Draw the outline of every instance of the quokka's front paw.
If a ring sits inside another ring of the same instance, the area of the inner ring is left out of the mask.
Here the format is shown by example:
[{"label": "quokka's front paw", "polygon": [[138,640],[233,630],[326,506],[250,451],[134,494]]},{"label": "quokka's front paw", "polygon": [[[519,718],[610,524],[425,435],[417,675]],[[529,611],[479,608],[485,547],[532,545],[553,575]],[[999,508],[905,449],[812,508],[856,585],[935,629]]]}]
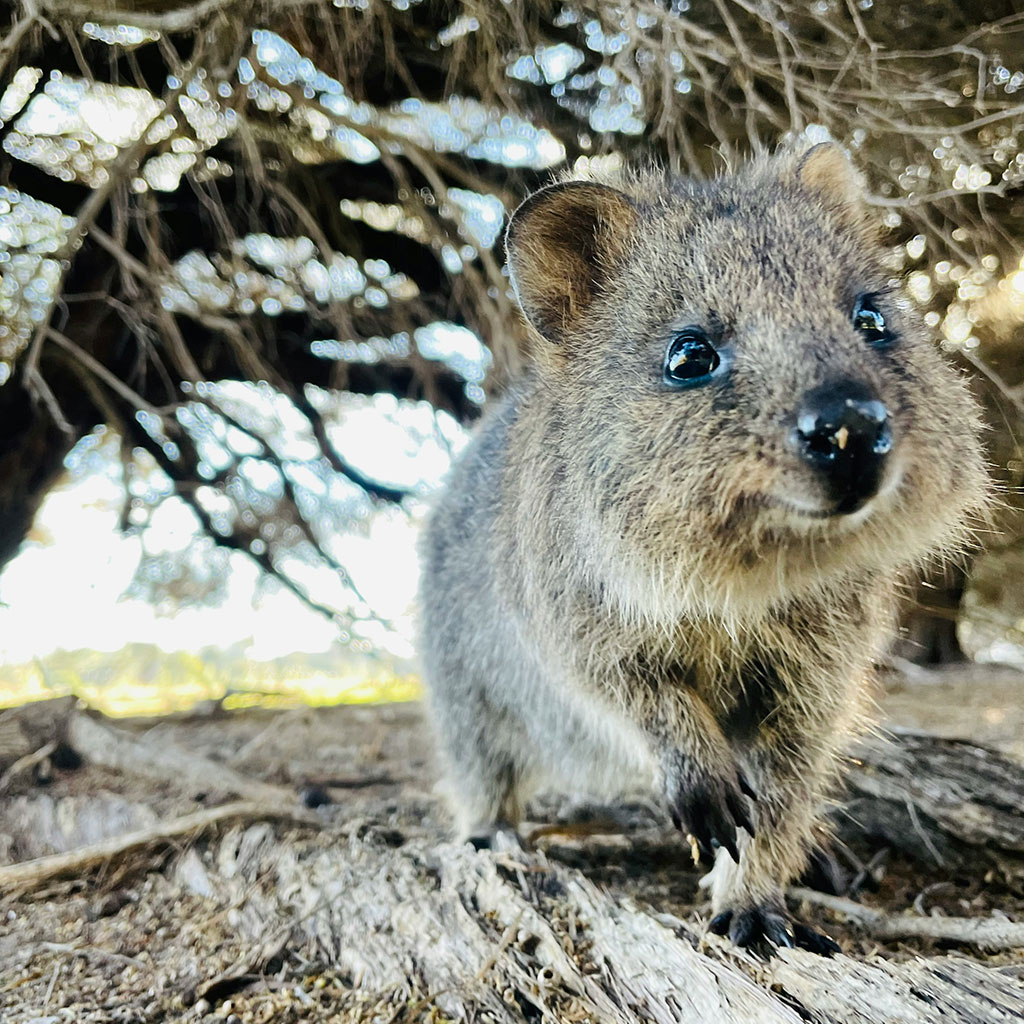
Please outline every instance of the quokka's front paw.
[{"label": "quokka's front paw", "polygon": [[729,937],[735,945],[770,953],[779,947],[798,947],[823,956],[831,956],[841,951],[841,947],[831,938],[790,917],[784,910],[768,906],[761,906],[740,910],[725,910],[710,920],[709,929],[712,933]]},{"label": "quokka's front paw", "polygon": [[696,763],[692,758],[676,754],[666,766],[666,779],[669,810],[676,827],[690,836],[696,844],[695,859],[705,856],[713,860],[716,847],[725,848],[737,864],[740,858],[737,842],[739,828],[743,827],[752,838],[755,829],[746,798],[756,799],[754,792],[745,778],[738,771],[731,775],[711,772]]},{"label": "quokka's front paw", "polygon": [[497,824],[490,827],[473,830],[464,840],[477,850],[490,850],[497,853],[513,853],[525,851],[527,847],[527,843],[513,825]]}]

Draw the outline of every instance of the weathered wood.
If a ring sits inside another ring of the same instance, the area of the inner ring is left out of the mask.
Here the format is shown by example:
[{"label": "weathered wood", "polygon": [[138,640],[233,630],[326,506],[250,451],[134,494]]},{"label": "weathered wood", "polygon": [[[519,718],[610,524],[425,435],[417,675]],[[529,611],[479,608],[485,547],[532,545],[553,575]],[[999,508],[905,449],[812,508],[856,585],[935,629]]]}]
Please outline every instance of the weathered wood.
[{"label": "weathered wood", "polygon": [[[345,741],[365,745],[367,755],[329,765],[377,772],[386,782],[347,792],[315,814],[298,811],[292,790],[247,778],[188,748],[190,732],[135,733],[78,712],[62,728],[89,762],[105,766],[95,778],[128,780],[135,798],[109,792],[36,790],[19,774],[16,794],[0,800],[1,830],[39,827],[38,849],[86,836],[102,808],[145,809],[142,799],[157,778],[168,807],[186,806],[199,781],[204,792],[250,789],[274,800],[247,801],[153,822],[74,850],[0,868],[0,891],[39,889],[49,878],[88,875],[116,857],[121,880],[144,871],[154,858],[131,855],[155,845],[173,850],[160,881],[169,902],[145,913],[173,915],[183,895],[207,908],[209,922],[227,915],[237,950],[228,960],[214,955],[225,939],[212,925],[206,947],[201,913],[187,931],[200,944],[182,972],[181,1010],[255,1004],[269,982],[286,1015],[309,998],[306,977],[330,979],[329,1020],[415,1022],[432,1019],[556,1022],[790,1024],[806,1019],[824,1024],[1002,1024],[1023,1018],[1024,979],[999,965],[934,952],[908,959],[895,943],[874,953],[849,927],[839,937],[857,955],[824,959],[789,950],[766,962],[707,934],[682,843],[652,804],[623,804],[582,827],[549,824],[536,830],[551,852],[482,853],[444,841],[445,818],[421,776],[403,769],[422,727],[417,708],[350,711]],[[922,888],[937,876],[936,854],[965,877],[988,877],[995,867],[1010,892],[1024,875],[1024,768],[980,746],[913,734],[864,744],[849,775],[849,804],[838,815],[841,836],[868,849],[890,845],[905,872],[918,857]],[[866,897],[869,906],[796,890],[794,907],[807,900],[841,914],[870,935],[955,942],[966,950],[1015,946],[1024,924],[984,911],[975,917],[935,918],[907,912],[914,897],[899,889],[901,905],[887,905],[881,895]],[[253,754],[268,732],[263,725],[223,748]],[[228,720],[205,730],[207,756],[220,750]],[[569,822],[572,816],[539,803],[541,820]],[[60,836],[45,829],[41,809],[51,805]],[[137,954],[139,946],[110,944],[110,956]],[[378,758],[384,733],[394,748],[387,762]],[[316,829],[288,827],[292,818],[318,824]],[[50,743],[46,729],[35,730],[32,743]],[[159,979],[154,976],[137,984],[149,992]]]},{"label": "weathered wood", "polygon": [[120,834],[64,853],[54,854],[0,867],[0,893],[33,887],[56,877],[83,874],[98,866],[134,850],[165,842],[170,839],[197,833],[217,824],[239,818],[289,817],[315,824],[312,816],[302,815],[298,810],[239,801],[210,809],[159,822],[147,827]]},{"label": "weathered wood", "polygon": [[158,825],[160,816],[154,809],[141,802],[107,791],[82,794],[55,795],[43,787],[13,797],[3,803],[0,821],[0,864],[16,862],[22,863],[56,854],[72,853],[86,847]]},{"label": "weathered wood", "polygon": [[949,867],[969,866],[976,874],[992,867],[1012,876],[1024,875],[1024,767],[983,746],[904,730],[865,742],[856,752],[847,775],[847,794],[836,820],[841,835],[848,838],[874,836],[926,865]]},{"label": "weathered wood", "polygon": [[33,702],[0,711],[0,793],[16,771],[11,771],[18,762],[30,767],[39,750],[50,745],[51,750],[65,740],[68,725],[78,701],[73,695],[54,699]]},{"label": "weathered wood", "polygon": [[[511,859],[462,846],[413,843],[396,850],[372,836],[327,848],[258,846],[251,861],[229,861],[229,895],[240,902],[241,927],[250,929],[254,940],[268,928],[293,922],[291,948],[345,971],[366,1000],[394,1003],[422,1000],[461,1021],[480,1014],[509,1023],[537,1013],[546,1021],[677,1022],[796,1024],[798,1015],[739,971],[708,957],[630,904],[620,905],[576,872],[527,854]],[[274,885],[257,894],[247,879],[273,876]],[[243,844],[228,839],[225,844],[233,849]]]},{"label": "weathered wood", "polygon": [[1019,1024],[1024,1013],[1024,984],[1011,974],[957,957],[939,957],[898,962],[874,958],[864,963],[845,957],[826,960],[801,951],[784,951],[769,964],[768,980],[810,1014],[812,1020],[852,1024]]},{"label": "weathered wood", "polygon": [[[896,963],[875,956],[862,963],[843,955],[830,960],[799,951],[785,951],[767,963],[741,952],[716,937],[703,937],[699,925],[680,921],[670,927],[630,901],[602,891],[579,873],[535,854],[504,856],[453,845],[414,842],[397,849],[372,834],[326,847],[315,843],[280,845],[228,836],[213,885],[239,909],[239,925],[254,942],[278,927],[292,929],[288,948],[326,970],[342,970],[353,986],[353,1002],[376,1008],[432,1007],[457,1020],[637,1022],[723,1024],[792,1024],[807,1019],[838,1024],[937,1024],[941,1021],[994,1024],[1021,1020],[1024,984],[1018,977],[955,956]],[[273,884],[252,885],[258,877]]]},{"label": "weathered wood", "polygon": [[271,805],[298,803],[298,797],[293,791],[281,786],[272,785],[242,774],[227,766],[178,747],[163,738],[151,737],[143,741],[111,725],[98,716],[78,712],[72,716],[67,728],[68,740],[76,751],[88,761],[128,774],[137,774],[200,792],[239,796],[248,800]]},{"label": "weathered wood", "polygon": [[893,914],[869,907],[855,901],[795,886],[789,893],[791,898],[826,908],[855,923],[870,935],[881,940],[916,938],[974,946],[982,950],[1024,949],[1024,924],[1000,918],[981,918],[926,916],[906,912]]},{"label": "weathered wood", "polygon": [[[846,792],[834,820],[840,837],[853,842],[871,836],[929,866],[995,868],[1010,876],[1024,876],[1024,767],[986,747],[969,742],[906,731],[873,737],[855,749],[846,776]],[[94,714],[75,709],[74,697],[28,705],[0,714],[0,733],[7,736],[7,765],[22,757],[27,765],[49,743],[67,743],[87,761],[121,772],[171,783],[183,789],[235,796],[261,803],[288,804],[298,799],[288,787],[267,783],[151,734],[141,739]]]}]

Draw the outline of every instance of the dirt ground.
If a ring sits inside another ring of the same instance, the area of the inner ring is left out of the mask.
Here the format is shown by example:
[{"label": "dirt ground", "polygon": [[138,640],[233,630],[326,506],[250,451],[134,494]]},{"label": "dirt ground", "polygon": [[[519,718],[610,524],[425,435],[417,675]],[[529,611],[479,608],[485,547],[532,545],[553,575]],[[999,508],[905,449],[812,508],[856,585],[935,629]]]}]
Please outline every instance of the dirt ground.
[{"label": "dirt ground", "polygon": [[[6,1024],[112,1021],[442,1020],[434,1004],[407,1000],[401,1015],[369,1005],[356,977],[322,952],[323,939],[299,944],[255,895],[267,879],[245,873],[263,848],[292,849],[296,863],[308,864],[333,847],[370,840],[381,849],[442,841],[449,824],[438,792],[430,737],[417,704],[200,714],[116,723],[151,749],[181,750],[299,794],[311,821],[242,820],[136,849],[128,855],[33,889],[0,892],[0,1019]],[[0,865],[45,856],[222,803],[229,794],[177,777],[157,779],[87,762],[79,767],[43,767],[12,779],[0,799]],[[707,908],[680,843],[653,806],[642,800],[611,809],[551,798],[530,809],[536,842],[550,861],[578,870],[602,890],[656,912],[700,925]],[[887,678],[881,708],[888,724],[984,741],[1024,764],[1024,674],[967,667],[934,674]],[[957,916],[1001,916],[1024,923],[1024,895],[993,880],[932,871],[866,847],[853,852],[864,861],[876,857],[874,890],[860,893],[864,903]],[[877,942],[828,912],[807,905],[797,908],[808,921],[833,935],[851,956],[907,960],[936,951],[929,941]],[[987,955],[965,946],[955,952],[1024,979],[1024,949]]]}]

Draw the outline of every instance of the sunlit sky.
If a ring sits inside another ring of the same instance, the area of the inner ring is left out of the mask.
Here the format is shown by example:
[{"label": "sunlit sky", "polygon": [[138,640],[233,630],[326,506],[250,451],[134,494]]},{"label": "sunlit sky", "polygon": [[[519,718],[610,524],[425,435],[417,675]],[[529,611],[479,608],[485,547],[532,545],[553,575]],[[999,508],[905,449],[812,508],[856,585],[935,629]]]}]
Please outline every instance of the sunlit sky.
[{"label": "sunlit sky", "polygon": [[[110,481],[93,474],[50,494],[36,522],[53,540],[49,545],[30,541],[0,576],[0,662],[21,663],[62,648],[114,651],[130,643],[152,643],[167,651],[244,644],[249,658],[268,659],[299,651],[324,651],[338,638],[338,627],[281,587],[258,587],[260,570],[242,554],[231,554],[226,600],[219,606],[188,607],[162,615],[154,605],[139,599],[123,598],[142,555],[142,539],[118,533],[118,514],[123,495]],[[369,537],[350,539],[349,569],[378,612],[405,626],[416,584],[415,562],[411,557],[415,529],[397,516],[382,516],[371,528]],[[152,531],[171,550],[185,546],[195,539],[195,519],[181,502],[167,502]],[[394,642],[392,650],[403,657],[412,653],[407,643]]]},{"label": "sunlit sky", "polygon": [[[143,533],[122,534],[118,524],[126,496],[114,439],[92,436],[69,456],[67,478],[45,498],[30,537],[0,576],[0,664],[20,664],[59,649],[116,650],[130,643],[152,643],[167,651],[241,645],[246,656],[257,660],[326,650],[339,639],[339,627],[273,581],[262,580],[260,570],[243,554],[231,551],[223,601],[213,606],[158,607],[141,598],[125,596],[144,554],[181,553],[198,539],[196,519],[182,501],[170,497],[159,506]],[[395,626],[393,633],[370,624],[362,634],[384,652],[403,659],[413,656],[414,600],[418,576],[415,552],[417,529],[426,502],[414,498],[408,511],[383,506],[358,530],[330,538],[332,552],[347,569],[374,612]],[[405,403],[383,396],[349,412],[331,433],[333,442],[355,462],[388,482],[436,485],[463,439],[462,431],[449,421],[445,443],[413,442],[434,414],[424,403]],[[327,567],[292,570],[316,596],[346,600],[335,572]]]}]

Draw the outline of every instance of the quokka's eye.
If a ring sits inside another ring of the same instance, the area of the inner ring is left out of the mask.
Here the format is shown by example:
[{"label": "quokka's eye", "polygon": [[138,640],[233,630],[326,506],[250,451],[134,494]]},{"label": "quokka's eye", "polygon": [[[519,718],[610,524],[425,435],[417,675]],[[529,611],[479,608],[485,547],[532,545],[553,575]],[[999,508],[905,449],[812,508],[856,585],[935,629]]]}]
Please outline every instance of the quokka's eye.
[{"label": "quokka's eye", "polygon": [[674,336],[670,342],[666,354],[663,374],[665,383],[678,387],[698,385],[707,381],[721,364],[721,357],[701,328],[695,326],[686,328]]},{"label": "quokka's eye", "polygon": [[868,293],[859,297],[855,303],[852,315],[852,323],[856,330],[871,344],[876,347],[887,347],[895,341],[895,335],[888,328],[883,314],[878,308],[875,302],[875,296]]}]

